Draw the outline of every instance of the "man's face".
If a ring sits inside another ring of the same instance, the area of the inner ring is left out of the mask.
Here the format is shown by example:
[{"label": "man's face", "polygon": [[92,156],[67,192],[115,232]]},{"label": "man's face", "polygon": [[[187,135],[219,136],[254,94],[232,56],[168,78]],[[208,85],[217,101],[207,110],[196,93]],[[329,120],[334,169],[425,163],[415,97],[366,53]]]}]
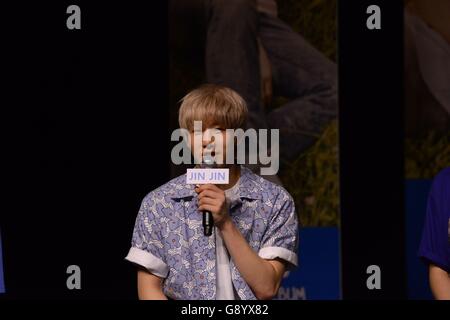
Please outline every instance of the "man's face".
[{"label": "man's face", "polygon": [[212,157],[219,166],[224,165],[226,161],[226,151],[228,139],[233,139],[232,135],[228,134],[223,126],[213,123],[204,125],[204,121],[201,128],[198,126],[194,126],[194,129],[190,131],[190,147],[195,159],[200,159],[204,160],[205,157]]}]

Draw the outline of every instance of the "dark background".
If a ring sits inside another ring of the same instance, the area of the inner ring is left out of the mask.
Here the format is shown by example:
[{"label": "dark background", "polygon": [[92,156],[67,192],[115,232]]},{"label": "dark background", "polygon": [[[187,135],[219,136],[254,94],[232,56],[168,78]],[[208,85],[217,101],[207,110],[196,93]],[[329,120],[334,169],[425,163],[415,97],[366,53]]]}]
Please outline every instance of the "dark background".
[{"label": "dark background", "polygon": [[[7,114],[5,132],[8,142],[8,150],[4,154],[7,164],[3,169],[6,176],[7,198],[8,207],[2,210],[1,230],[4,248],[6,298],[136,298],[135,269],[124,260],[129,248],[134,222],[142,198],[150,191],[167,180],[170,162],[167,99],[167,16],[165,3],[145,2],[76,1],[81,8],[81,30],[67,30],[66,25],[66,8],[74,2],[24,3],[9,7],[8,32],[8,74],[11,78],[11,97],[5,105]],[[82,291],[66,289],[66,269],[71,263],[81,267]]]},{"label": "dark background", "polygon": [[[6,293],[2,298],[136,298],[135,269],[123,260],[129,248],[134,221],[143,195],[168,180],[170,163],[168,93],[167,5],[166,1],[110,3],[106,1],[77,2],[82,13],[82,30],[67,30],[66,23],[68,2],[56,2],[52,4],[20,3],[6,7],[4,25],[6,57],[3,61],[7,84],[2,114],[3,161],[2,172],[4,188],[0,222],[3,244]],[[339,5],[338,57],[340,72],[340,155],[342,240],[343,298],[406,298],[404,256],[402,98],[402,1],[340,1]],[[370,31],[365,28],[366,9],[371,3],[382,6],[382,31]],[[382,291],[369,291],[366,287],[366,267],[371,264],[380,265],[382,272]],[[72,264],[81,266],[82,291],[66,289],[66,267]]]},{"label": "dark background", "polygon": [[[343,297],[349,299],[406,299],[405,224],[404,201],[404,173],[403,74],[403,1],[359,1],[339,1],[339,31],[338,35],[339,88],[340,180],[341,220],[341,248],[342,282]],[[373,3],[381,8],[381,30],[370,30],[366,28],[366,8]],[[381,270],[381,290],[367,290],[365,279],[369,276],[365,271],[369,265],[378,265]]]}]

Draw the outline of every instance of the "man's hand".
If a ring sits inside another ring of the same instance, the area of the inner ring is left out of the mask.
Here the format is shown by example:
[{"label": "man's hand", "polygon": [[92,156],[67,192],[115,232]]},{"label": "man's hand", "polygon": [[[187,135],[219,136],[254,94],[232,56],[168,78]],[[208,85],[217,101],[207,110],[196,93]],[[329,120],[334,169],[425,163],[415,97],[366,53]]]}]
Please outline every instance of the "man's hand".
[{"label": "man's hand", "polygon": [[219,188],[215,185],[211,184],[206,184],[204,185],[200,185],[195,188],[195,190],[198,194],[199,211],[207,211],[211,212],[213,216],[214,223],[219,229],[222,225],[222,224],[230,218],[228,211],[229,205],[226,200],[225,192]]}]

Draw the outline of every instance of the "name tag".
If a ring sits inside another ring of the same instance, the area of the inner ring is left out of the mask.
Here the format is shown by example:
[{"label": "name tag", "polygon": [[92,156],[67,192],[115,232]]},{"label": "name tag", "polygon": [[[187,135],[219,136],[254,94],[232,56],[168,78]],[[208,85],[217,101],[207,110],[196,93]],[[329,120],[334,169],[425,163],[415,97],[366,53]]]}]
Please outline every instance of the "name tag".
[{"label": "name tag", "polygon": [[229,168],[202,168],[200,169],[196,168],[194,169],[187,169],[186,182],[188,184],[229,184]]}]

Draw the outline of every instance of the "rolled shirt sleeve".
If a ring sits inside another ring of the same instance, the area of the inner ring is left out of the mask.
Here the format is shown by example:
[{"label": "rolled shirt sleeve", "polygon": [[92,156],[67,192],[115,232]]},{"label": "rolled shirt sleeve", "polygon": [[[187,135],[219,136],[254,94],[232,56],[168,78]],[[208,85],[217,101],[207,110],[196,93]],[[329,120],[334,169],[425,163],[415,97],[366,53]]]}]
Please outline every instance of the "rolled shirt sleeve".
[{"label": "rolled shirt sleeve", "polygon": [[291,197],[284,189],[275,202],[271,219],[268,224],[268,228],[263,237],[261,247],[258,253],[259,256],[264,259],[272,259],[279,258],[288,262],[287,269],[291,269],[299,264],[297,255],[298,245],[298,220],[293,199]]},{"label": "rolled shirt sleeve", "polygon": [[162,278],[166,278],[169,272],[169,268],[165,261],[166,260],[161,232],[161,226],[159,222],[160,216],[154,202],[149,194],[142,202],[140,209],[137,216],[133,232],[131,247],[125,259],[148,270],[151,273]]}]

